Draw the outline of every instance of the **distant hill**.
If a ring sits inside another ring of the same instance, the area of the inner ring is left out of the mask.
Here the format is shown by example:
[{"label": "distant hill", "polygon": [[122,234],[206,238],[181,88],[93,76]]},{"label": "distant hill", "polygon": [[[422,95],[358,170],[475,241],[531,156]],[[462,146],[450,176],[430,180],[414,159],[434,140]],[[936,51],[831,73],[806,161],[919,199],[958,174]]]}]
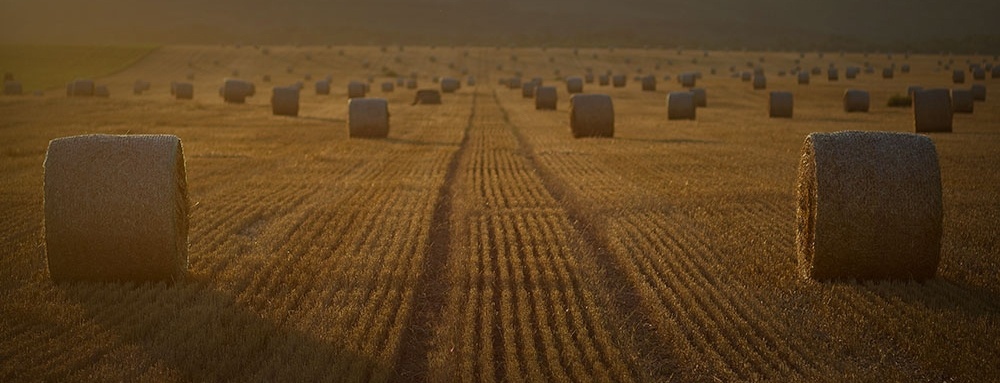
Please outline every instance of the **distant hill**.
[{"label": "distant hill", "polygon": [[605,46],[680,46],[699,48],[895,50],[1000,53],[1000,30],[996,21],[1000,15],[1000,0],[915,1],[893,0],[866,1],[718,0],[687,1],[671,0],[387,0],[326,1],[320,0],[279,1],[275,0],[91,0],[0,0],[0,13],[6,16],[0,27],[0,42],[37,43],[144,43],[379,44]]}]

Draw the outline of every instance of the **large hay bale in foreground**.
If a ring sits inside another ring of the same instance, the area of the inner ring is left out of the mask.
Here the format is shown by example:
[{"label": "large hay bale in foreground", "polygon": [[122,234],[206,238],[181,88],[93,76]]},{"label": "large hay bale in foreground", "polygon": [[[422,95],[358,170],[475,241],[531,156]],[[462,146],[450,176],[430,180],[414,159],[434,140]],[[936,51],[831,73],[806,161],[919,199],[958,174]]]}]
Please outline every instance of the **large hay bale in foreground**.
[{"label": "large hay bale in foreground", "polygon": [[693,88],[689,91],[692,93],[694,101],[696,107],[707,107],[707,94],[706,89],[702,88]]},{"label": "large hay bale in foreground", "polygon": [[76,79],[69,84],[67,88],[67,96],[72,97],[90,97],[94,96],[96,86],[94,80],[84,79]]},{"label": "large hay bale in foreground", "polygon": [[194,91],[193,84],[186,82],[176,82],[172,84],[172,91],[174,95],[176,100],[189,100],[193,99]]},{"label": "large hay bale in foreground", "polygon": [[668,112],[668,120],[688,119],[693,120],[696,118],[696,107],[693,93],[689,92],[669,92],[666,97],[666,101]]},{"label": "large hay bale in foreground", "polygon": [[4,82],[4,86],[3,95],[23,95],[23,87],[21,83],[13,80],[9,80]]},{"label": "large hay bale in foreground", "polygon": [[793,114],[794,98],[792,92],[776,91],[772,91],[769,95],[769,118],[792,118]]},{"label": "large hay bale in foreground", "polygon": [[985,85],[981,84],[973,84],[970,89],[971,92],[975,101],[986,101],[986,95],[987,91]]},{"label": "large hay bale in foreground", "polygon": [[974,112],[974,98],[971,89],[951,89],[951,96],[953,112],[966,114]]},{"label": "large hay bale in foreground", "polygon": [[965,81],[965,74],[964,70],[960,69],[954,69],[953,72],[952,79],[953,83],[958,84],[964,83]]},{"label": "large hay bale in foreground", "polygon": [[447,77],[440,79],[440,85],[442,93],[453,93],[457,91],[460,87],[461,83],[458,79],[450,77]]},{"label": "large hay bale in foreground", "polygon": [[87,135],[55,139],[50,142],[44,164],[44,202],[46,257],[51,278],[56,282],[71,281],[170,281],[182,278],[187,265],[188,203],[183,151],[179,138],[168,135]]},{"label": "large hay bale in foreground", "polygon": [[870,94],[868,91],[853,89],[849,89],[845,91],[843,98],[843,104],[845,112],[868,112],[870,108]]},{"label": "large hay bale in foreground", "polygon": [[574,138],[587,137],[613,137],[614,133],[614,110],[612,100],[610,96],[602,94],[576,94],[570,97],[569,105],[570,125],[571,131]]},{"label": "large hay bale in foreground", "polygon": [[425,105],[438,105],[442,103],[441,94],[439,90],[433,89],[423,89],[417,91],[412,105],[422,104]]},{"label": "large hay bale in foreground", "polygon": [[236,79],[225,79],[221,91],[224,101],[228,103],[244,103],[247,97],[248,97],[255,93],[253,84],[247,81]]},{"label": "large hay bale in foreground", "polygon": [[353,138],[384,138],[388,136],[389,126],[389,117],[388,104],[387,100],[380,98],[354,98],[349,100],[348,126],[349,130],[349,136]]},{"label": "large hay bale in foreground", "polygon": [[272,113],[275,115],[292,116],[294,117],[298,115],[299,110],[300,88],[292,86],[290,87],[274,87],[273,89],[271,101],[272,107]]},{"label": "large hay bale in foreground", "polygon": [[915,132],[919,133],[926,132],[952,132],[953,113],[949,89],[940,88],[935,89],[918,90],[913,93],[913,109],[915,125]]},{"label": "large hay bale in foreground", "polygon": [[616,88],[625,87],[627,82],[627,76],[623,74],[619,74],[621,75],[614,75],[612,78],[612,86]]},{"label": "large hay bale in foreground", "polygon": [[318,95],[329,95],[331,91],[331,81],[325,79],[321,79],[315,83],[315,93]]},{"label": "large hay bale in foreground", "polygon": [[557,110],[557,101],[558,97],[556,88],[553,86],[541,86],[536,88],[535,93],[535,106],[536,110]]},{"label": "large hay bale in foreground", "polygon": [[567,93],[571,94],[582,93],[584,88],[584,82],[582,78],[573,76],[575,77],[570,77],[566,78],[566,83]]},{"label": "large hay bale in foreground", "polygon": [[839,132],[835,133],[812,133],[805,139],[800,160],[797,184],[797,255],[800,273],[805,277],[822,280],[835,279],[924,279],[934,277],[940,258],[943,213],[940,169],[934,144],[928,137],[916,134],[881,132]]},{"label": "large hay bale in foreground", "polygon": [[348,84],[348,91],[347,91],[349,99],[354,98],[362,98],[366,96],[367,87],[365,83],[360,81],[350,81]]}]

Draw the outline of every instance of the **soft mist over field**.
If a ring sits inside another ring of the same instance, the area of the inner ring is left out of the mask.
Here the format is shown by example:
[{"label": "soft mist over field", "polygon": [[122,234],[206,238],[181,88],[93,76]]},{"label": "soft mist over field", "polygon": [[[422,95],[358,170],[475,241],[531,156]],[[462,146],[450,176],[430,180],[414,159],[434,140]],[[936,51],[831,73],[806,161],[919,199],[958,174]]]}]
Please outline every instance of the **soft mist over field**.
[{"label": "soft mist over field", "polygon": [[280,1],[272,0],[164,1],[140,0],[1,0],[0,13],[7,16],[0,26],[0,42],[35,43],[267,43],[339,44],[352,43],[381,44],[540,44],[573,46],[606,45],[656,45],[716,48],[787,49],[875,49],[986,52],[1000,51],[1000,36],[993,22],[1000,13],[1000,2],[986,0],[940,1],[802,1],[780,0],[752,1],[716,0],[700,1],[654,0],[596,1],[468,0]]}]

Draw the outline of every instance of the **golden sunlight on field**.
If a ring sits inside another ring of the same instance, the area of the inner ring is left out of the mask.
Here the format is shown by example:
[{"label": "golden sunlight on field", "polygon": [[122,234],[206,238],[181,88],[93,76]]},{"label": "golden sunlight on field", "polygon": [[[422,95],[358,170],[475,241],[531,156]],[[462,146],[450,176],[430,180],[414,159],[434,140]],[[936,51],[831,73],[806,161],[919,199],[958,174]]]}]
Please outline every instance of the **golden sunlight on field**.
[{"label": "golden sunlight on field", "polygon": [[[0,95],[0,244],[0,381],[507,381],[558,382],[819,381],[988,381],[1000,376],[1000,250],[1000,95],[973,101],[974,92],[1000,89],[1000,64],[994,56],[968,55],[641,49],[305,45],[168,45],[157,48],[101,48],[105,63],[78,73],[51,63],[60,52],[37,53],[48,65],[0,63],[12,82],[23,81],[21,95]],[[951,123],[950,131],[907,135],[813,135],[840,131],[915,132],[915,106],[961,103],[967,89],[973,113],[919,114],[926,124]],[[87,142],[73,148],[49,146],[52,139],[96,133],[119,135],[172,135],[180,139],[148,137],[126,152]],[[163,261],[136,282],[86,282],[86,278]],[[123,193],[141,201],[68,199],[91,184],[116,179],[103,193]],[[610,97],[574,104],[573,120],[606,137],[575,137],[571,130],[570,90]],[[815,231],[814,264],[800,264],[802,227]],[[86,238],[54,236],[56,224],[102,236],[93,247]],[[128,258],[96,250],[138,243]],[[150,211],[139,216],[114,213],[133,201]],[[942,99],[907,87],[958,89]],[[136,158],[152,158],[121,174],[109,169]],[[81,175],[72,169],[96,157],[106,162]],[[387,101],[366,106],[348,91]],[[104,97],[66,97],[77,93],[104,93]],[[91,225],[74,224],[90,214],[96,217]],[[796,193],[813,193],[815,200],[802,202]],[[802,221],[811,205],[816,223]]]}]

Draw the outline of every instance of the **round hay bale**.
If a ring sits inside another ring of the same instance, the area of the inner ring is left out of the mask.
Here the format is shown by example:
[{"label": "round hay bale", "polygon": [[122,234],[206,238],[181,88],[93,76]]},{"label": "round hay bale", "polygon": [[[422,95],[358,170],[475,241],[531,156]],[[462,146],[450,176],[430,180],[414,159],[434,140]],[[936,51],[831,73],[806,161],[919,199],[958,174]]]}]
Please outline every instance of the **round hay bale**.
[{"label": "round hay bale", "polygon": [[12,96],[19,95],[23,95],[23,87],[21,83],[16,81],[10,80],[6,80],[8,81],[4,81],[4,87],[3,94]]},{"label": "round hay bale", "polygon": [[703,88],[693,88],[689,91],[693,94],[694,102],[696,107],[707,107],[707,91]]},{"label": "round hay bale", "polygon": [[871,132],[838,132],[834,133],[812,133],[805,139],[800,160],[797,183],[797,255],[801,276],[816,279],[924,279],[934,277],[940,258],[943,208],[940,169],[934,144],[928,137],[909,133]]},{"label": "round hay bale", "polygon": [[247,97],[251,96],[255,91],[253,84],[247,81],[236,79],[225,79],[221,90],[224,101],[228,103],[244,103]]},{"label": "round hay bale", "polygon": [[381,84],[381,88],[382,92],[393,92],[395,89],[395,84],[392,82],[384,82]]},{"label": "round hay bale", "polygon": [[697,77],[695,73],[683,73],[677,76],[677,80],[682,87],[689,88],[693,88],[696,83]]},{"label": "round hay bale", "polygon": [[595,77],[593,73],[586,73],[584,77],[584,82],[587,84],[593,84],[595,81]]},{"label": "round hay bale", "polygon": [[403,77],[398,77],[395,81],[395,85],[398,87],[405,87],[406,81],[407,80]]},{"label": "round hay bale", "polygon": [[769,118],[792,118],[793,114],[794,98],[792,92],[776,91],[772,91],[769,95]]},{"label": "round hay bale", "polygon": [[509,79],[508,78],[507,85],[509,89],[521,89],[522,85],[522,79],[519,77],[514,77]]},{"label": "round hay bale", "polygon": [[445,77],[440,79],[440,85],[442,93],[453,93],[457,91],[460,87],[461,83],[458,79],[450,77]]},{"label": "round hay bale", "polygon": [[696,106],[693,93],[689,92],[669,92],[666,97],[666,101],[668,112],[668,120],[688,119],[693,120],[696,118]]},{"label": "round hay bale", "polygon": [[754,90],[761,90],[766,89],[767,81],[766,76],[762,73],[753,75],[753,85],[752,85]]},{"label": "round hay bale", "polygon": [[522,85],[522,97],[525,98],[533,98],[534,96],[535,90],[537,86],[536,86],[534,82],[527,82],[523,84]]},{"label": "round hay bale", "polygon": [[838,81],[839,79],[839,73],[837,69],[835,68],[829,68],[827,72],[828,81]]},{"label": "round hay bale", "polygon": [[274,87],[271,100],[272,108],[273,115],[290,116],[294,117],[298,115],[299,109],[300,88],[291,86],[289,87]]},{"label": "round hay bale", "polygon": [[885,79],[893,79],[894,77],[894,72],[893,68],[889,67],[885,68],[883,68],[882,74],[882,78]]},{"label": "round hay bale", "polygon": [[67,91],[67,95],[71,97],[90,97],[94,96],[96,86],[94,80],[84,79],[76,79],[69,84]]},{"label": "round hay bale", "polygon": [[94,96],[96,97],[105,98],[109,98],[110,96],[110,91],[107,85],[96,85],[94,89]]},{"label": "round hay bale", "polygon": [[974,98],[971,89],[952,89],[951,92],[952,105],[954,113],[970,114],[974,112]]},{"label": "round hay bale", "polygon": [[414,101],[412,105],[422,104],[425,105],[438,105],[442,103],[441,94],[439,90],[433,89],[423,89],[417,91],[415,97]]},{"label": "round hay bale", "polygon": [[124,281],[139,282],[176,280],[182,278],[187,265],[188,201],[183,150],[179,138],[171,135],[86,135],[54,139],[49,144],[44,164],[44,218],[46,254],[50,276],[55,282],[74,281],[94,281],[103,282]]},{"label": "round hay bale", "polygon": [[810,73],[811,75],[815,75],[818,76],[822,74],[822,69],[819,67],[813,67],[812,69],[811,67]]},{"label": "round hay bale", "polygon": [[557,110],[557,89],[553,86],[538,86],[535,91],[535,106],[536,110]]},{"label": "round hay bale", "polygon": [[964,70],[960,69],[954,69],[953,72],[952,79],[953,83],[957,84],[961,84],[965,82],[965,74]]},{"label": "round hay bale", "polygon": [[986,96],[987,90],[984,84],[973,84],[970,90],[972,94],[975,101],[986,101]]},{"label": "round hay bale", "polygon": [[389,113],[387,100],[380,98],[354,98],[349,100],[348,126],[349,130],[349,136],[353,138],[387,138],[389,129]]},{"label": "round hay bale", "polygon": [[805,71],[799,71],[797,75],[797,83],[801,85],[808,85],[810,82],[810,73]]},{"label": "round hay bale", "polygon": [[418,84],[416,80],[414,79],[408,79],[407,78],[405,87],[408,89],[416,89],[418,86]]},{"label": "round hay bale", "polygon": [[845,112],[868,112],[870,108],[870,94],[868,91],[853,89],[849,89],[845,91],[843,98],[843,103]]},{"label": "round hay bale", "polygon": [[184,82],[174,82],[172,88],[175,99],[180,100],[189,100],[193,99],[194,92],[194,88],[192,83]]},{"label": "round hay bale", "polygon": [[753,76],[752,72],[748,71],[744,71],[740,73],[740,77],[741,81],[745,82],[749,82],[753,80]]},{"label": "round hay bale", "polygon": [[569,105],[570,125],[571,131],[574,138],[589,137],[614,137],[614,110],[612,100],[610,96],[602,94],[575,94],[570,97]]},{"label": "round hay bale", "polygon": [[655,92],[657,87],[657,80],[655,76],[651,75],[647,75],[641,78],[641,83],[642,91],[648,91]]},{"label": "round hay bale", "polygon": [[914,97],[914,93],[918,91],[923,90],[923,87],[915,85],[910,85],[912,86],[908,86],[906,92],[907,96],[911,98]]},{"label": "round hay bale", "polygon": [[[473,76],[468,76],[466,79],[466,85],[472,87],[476,86],[477,82],[476,78]],[[466,72],[464,69],[463,72]]]},{"label": "round hay bale", "polygon": [[972,70],[973,79],[976,80],[985,80],[986,78],[986,70],[981,67],[977,67]]},{"label": "round hay bale", "polygon": [[622,74],[618,75],[614,75],[612,78],[612,86],[616,88],[618,88],[625,87],[627,82],[627,76]]},{"label": "round hay bale", "polygon": [[324,79],[316,82],[315,85],[315,93],[318,95],[329,95],[331,91],[331,81]]},{"label": "round hay bale", "polygon": [[584,83],[583,78],[574,76],[566,78],[566,85],[567,93],[572,94],[583,93]]},{"label": "round hay bale", "polygon": [[606,74],[602,74],[598,76],[598,80],[599,86],[608,86],[610,83],[610,76]]},{"label": "round hay bale", "polygon": [[909,64],[902,64],[900,67],[900,72],[903,74],[909,74],[911,70],[911,68]]},{"label": "round hay bale", "polygon": [[366,94],[367,88],[366,83],[359,81],[350,81],[348,84],[348,98],[364,98]]},{"label": "round hay bale", "polygon": [[914,122],[915,132],[919,133],[926,132],[952,132],[953,111],[951,103],[951,97],[949,89],[939,88],[937,89],[915,90],[912,96],[913,104]]},{"label": "round hay bale", "polygon": [[853,66],[850,66],[845,69],[845,78],[851,80],[856,79],[859,74],[861,70],[861,68]]},{"label": "round hay bale", "polygon": [[991,71],[991,78],[995,79],[1000,78],[1000,65],[996,65],[998,66],[994,66]]},{"label": "round hay bale", "polygon": [[133,85],[133,94],[136,95],[140,95],[145,91],[149,90],[151,86],[152,85],[148,82],[141,80],[136,80]]}]

